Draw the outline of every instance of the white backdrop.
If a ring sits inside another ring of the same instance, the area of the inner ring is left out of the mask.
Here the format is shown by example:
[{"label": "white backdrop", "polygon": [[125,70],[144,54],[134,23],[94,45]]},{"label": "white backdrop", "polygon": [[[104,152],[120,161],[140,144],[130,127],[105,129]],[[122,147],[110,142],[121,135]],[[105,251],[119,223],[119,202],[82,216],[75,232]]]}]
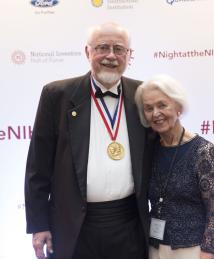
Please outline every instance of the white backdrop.
[{"label": "white backdrop", "polygon": [[31,244],[31,236],[25,234],[25,226],[23,184],[27,152],[39,97],[43,85],[51,81],[80,75],[86,73],[89,69],[89,65],[84,53],[86,34],[88,27],[107,21],[115,21],[130,29],[132,37],[132,47],[134,51],[134,58],[125,75],[138,79],[145,80],[157,73],[167,73],[177,78],[186,88],[188,93],[190,106],[188,113],[183,117],[183,123],[186,128],[203,136],[213,142],[214,138],[213,88],[214,48],[214,36],[213,32],[214,16],[214,0],[208,0],[80,0],[76,1],[66,0],[62,1],[46,0],[29,1],[23,0],[0,0],[1,7],[0,24],[0,161],[0,259],[35,259]]}]

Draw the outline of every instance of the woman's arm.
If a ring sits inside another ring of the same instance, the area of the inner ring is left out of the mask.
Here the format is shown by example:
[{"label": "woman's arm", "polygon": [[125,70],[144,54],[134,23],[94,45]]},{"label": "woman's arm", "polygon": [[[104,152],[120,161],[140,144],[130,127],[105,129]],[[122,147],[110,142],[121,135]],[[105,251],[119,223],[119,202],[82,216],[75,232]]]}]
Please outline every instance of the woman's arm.
[{"label": "woman's arm", "polygon": [[203,147],[199,147],[198,173],[199,179],[199,184],[202,198],[205,206],[206,214],[206,222],[204,234],[203,239],[201,245],[201,259],[214,259],[214,146],[211,142],[207,142],[201,146]]}]

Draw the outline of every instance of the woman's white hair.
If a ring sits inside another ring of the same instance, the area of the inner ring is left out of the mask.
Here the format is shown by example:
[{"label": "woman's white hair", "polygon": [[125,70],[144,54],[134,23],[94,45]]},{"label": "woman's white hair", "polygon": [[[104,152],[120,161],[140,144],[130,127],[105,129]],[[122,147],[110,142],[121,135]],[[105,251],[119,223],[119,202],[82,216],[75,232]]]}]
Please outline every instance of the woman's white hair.
[{"label": "woman's white hair", "polygon": [[171,99],[175,101],[181,108],[182,113],[186,111],[188,106],[187,101],[186,94],[183,88],[179,82],[170,76],[165,74],[161,74],[155,76],[147,81],[142,83],[137,89],[135,96],[135,101],[138,108],[138,110],[141,122],[145,127],[149,127],[148,123],[145,118],[144,114],[143,99],[144,90],[154,89],[158,89],[159,90]]}]

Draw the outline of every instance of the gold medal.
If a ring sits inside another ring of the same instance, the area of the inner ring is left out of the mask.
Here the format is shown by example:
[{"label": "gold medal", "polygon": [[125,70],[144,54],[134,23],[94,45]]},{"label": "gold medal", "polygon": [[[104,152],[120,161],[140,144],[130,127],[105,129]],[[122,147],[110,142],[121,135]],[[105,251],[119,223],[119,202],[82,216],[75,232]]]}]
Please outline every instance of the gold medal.
[{"label": "gold medal", "polygon": [[119,143],[117,142],[113,142],[109,144],[107,150],[107,152],[110,158],[114,160],[120,160],[124,157],[125,153],[124,147]]}]

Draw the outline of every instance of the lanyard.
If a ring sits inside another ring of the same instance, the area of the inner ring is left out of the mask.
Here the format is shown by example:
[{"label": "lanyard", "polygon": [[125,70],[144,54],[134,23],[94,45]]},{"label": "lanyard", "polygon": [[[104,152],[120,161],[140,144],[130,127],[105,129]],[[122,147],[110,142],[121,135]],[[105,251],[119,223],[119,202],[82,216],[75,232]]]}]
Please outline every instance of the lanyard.
[{"label": "lanyard", "polygon": [[[173,167],[178,153],[179,148],[181,144],[185,131],[185,130],[183,127],[182,133],[177,146],[174,154],[171,161],[168,172],[167,176],[165,181],[162,180],[161,177],[160,173],[157,168],[157,160],[156,163],[154,165],[154,172],[158,173],[157,174],[157,179],[159,187],[159,199],[157,203],[158,207],[158,213],[159,217],[161,215],[161,211],[163,203],[166,197],[166,191],[170,177],[171,176]],[[157,154],[158,154],[157,150],[156,153]]]}]

